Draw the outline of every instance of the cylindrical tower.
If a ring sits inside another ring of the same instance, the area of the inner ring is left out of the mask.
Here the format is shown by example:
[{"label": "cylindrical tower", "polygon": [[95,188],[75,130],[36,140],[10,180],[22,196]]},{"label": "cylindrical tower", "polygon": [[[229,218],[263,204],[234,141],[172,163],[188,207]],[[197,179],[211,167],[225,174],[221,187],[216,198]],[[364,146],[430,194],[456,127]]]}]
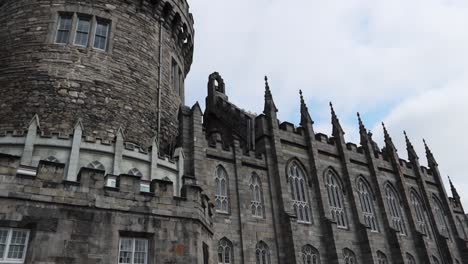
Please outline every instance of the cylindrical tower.
[{"label": "cylindrical tower", "polygon": [[80,119],[83,127],[83,136],[113,141],[120,127],[124,132],[125,140],[143,146],[150,146],[158,132],[161,150],[175,141],[178,131],[177,115],[180,104],[184,102],[184,80],[191,66],[193,51],[193,19],[186,0],[85,0],[81,1],[67,0],[1,0],[0,5],[0,101],[0,131],[17,131],[26,129],[31,119],[36,115],[40,121],[40,130],[43,135],[59,133],[70,134]]}]

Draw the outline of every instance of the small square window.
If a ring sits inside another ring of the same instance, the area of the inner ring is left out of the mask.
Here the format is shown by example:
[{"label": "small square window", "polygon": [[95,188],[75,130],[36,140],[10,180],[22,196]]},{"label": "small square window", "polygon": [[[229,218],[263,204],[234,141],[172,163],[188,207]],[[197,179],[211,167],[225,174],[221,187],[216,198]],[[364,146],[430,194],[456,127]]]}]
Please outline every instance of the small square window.
[{"label": "small square window", "polygon": [[0,263],[24,263],[25,258],[26,254],[28,241],[29,237],[29,232],[28,230],[9,228],[0,228]]},{"label": "small square window", "polygon": [[147,264],[148,254],[148,240],[141,238],[134,238],[126,237],[120,239],[119,246],[119,257],[118,264]]},{"label": "small square window", "polygon": [[140,186],[140,192],[150,192],[150,184],[148,183],[141,183]]},{"label": "small square window", "polygon": [[70,33],[72,26],[72,16],[67,14],[68,15],[60,15],[59,20],[59,22],[57,30],[56,43],[63,44],[67,44],[69,41]]},{"label": "small square window", "polygon": [[116,188],[116,179],[114,178],[108,178],[106,184],[107,187],[111,187]]},{"label": "small square window", "polygon": [[78,17],[77,22],[76,30],[75,41],[74,40],[75,45],[86,47],[88,46],[89,34],[91,26],[91,21],[89,17]]}]

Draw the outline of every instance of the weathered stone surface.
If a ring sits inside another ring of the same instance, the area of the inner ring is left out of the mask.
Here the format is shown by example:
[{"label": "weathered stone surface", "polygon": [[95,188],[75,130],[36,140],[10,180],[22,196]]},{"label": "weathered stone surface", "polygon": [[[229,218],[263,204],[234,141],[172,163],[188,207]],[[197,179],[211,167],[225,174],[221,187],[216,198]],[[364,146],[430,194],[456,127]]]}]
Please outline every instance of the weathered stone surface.
[{"label": "weathered stone surface", "polygon": [[[0,28],[0,90],[2,94],[0,117],[0,130],[21,130],[27,127],[29,120],[36,114],[40,117],[43,131],[71,133],[78,119],[81,119],[85,128],[84,134],[105,139],[112,139],[120,126],[124,129],[127,140],[147,147],[158,130],[158,110],[161,116],[160,126],[161,146],[164,150],[169,144],[173,144],[177,134],[177,111],[183,100],[183,86],[180,91],[173,90],[171,78],[171,63],[176,60],[182,72],[182,83],[191,66],[193,49],[193,22],[186,1],[125,1],[121,0],[103,1],[64,1],[60,0],[50,1],[7,0],[1,1]],[[59,11],[91,15],[111,21],[111,29],[107,51],[101,51],[90,47],[84,48],[71,44],[65,45],[55,44],[56,32]],[[181,28],[185,30],[184,37],[179,36]],[[160,17],[166,19],[162,27]],[[161,67],[161,80],[159,80],[159,71]],[[162,29],[162,37],[160,42],[160,29]],[[161,84],[159,97],[158,83]],[[163,10],[167,2],[168,8]]]}]

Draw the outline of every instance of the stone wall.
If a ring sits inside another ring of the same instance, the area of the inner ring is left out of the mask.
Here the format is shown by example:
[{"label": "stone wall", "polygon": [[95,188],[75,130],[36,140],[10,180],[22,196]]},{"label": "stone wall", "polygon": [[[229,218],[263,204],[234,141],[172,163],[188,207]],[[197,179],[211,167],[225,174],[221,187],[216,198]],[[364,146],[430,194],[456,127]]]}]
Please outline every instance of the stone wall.
[{"label": "stone wall", "polygon": [[134,237],[145,238],[149,240],[148,263],[203,263],[202,252],[202,243],[209,244],[212,237],[212,226],[208,201],[197,186],[185,185],[184,190],[185,197],[173,197],[172,183],[158,180],[151,182],[151,193],[139,193],[139,177],[127,175],[121,175],[117,188],[104,187],[105,176],[101,170],[84,169],[80,172],[79,181],[63,181],[62,176],[64,164],[49,162],[41,162],[36,178],[12,173],[19,164],[19,159],[13,156],[0,155],[0,226],[26,229],[30,231],[25,263],[118,263],[119,239],[123,237]]},{"label": "stone wall", "polygon": [[[36,113],[42,121],[42,130],[46,133],[70,133],[80,118],[87,129],[86,135],[113,140],[120,127],[128,136],[128,140],[143,146],[150,146],[158,131],[158,111],[160,111],[160,120],[161,148],[165,148],[174,141],[177,134],[177,111],[184,98],[183,86],[180,91],[175,91],[171,83],[171,70],[172,60],[176,61],[182,71],[182,81],[190,69],[193,51],[193,19],[188,10],[188,4],[184,1],[125,1],[121,0],[105,1],[75,1],[53,0],[27,1],[8,0],[1,3],[0,26],[3,30],[0,33],[0,90],[2,94],[0,120],[0,130],[22,130]],[[59,13],[88,15],[110,21],[111,26],[107,50],[103,51],[88,47],[79,47],[71,43],[64,45],[55,43]]]}]

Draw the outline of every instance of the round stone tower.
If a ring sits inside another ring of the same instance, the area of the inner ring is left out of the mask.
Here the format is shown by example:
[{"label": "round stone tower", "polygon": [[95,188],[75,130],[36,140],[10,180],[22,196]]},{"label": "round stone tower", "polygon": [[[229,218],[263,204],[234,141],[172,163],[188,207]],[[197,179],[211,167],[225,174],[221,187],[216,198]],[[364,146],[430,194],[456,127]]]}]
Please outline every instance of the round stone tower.
[{"label": "round stone tower", "polygon": [[173,144],[178,133],[178,108],[184,101],[184,80],[190,69],[193,52],[194,23],[186,0],[36,0],[1,0],[0,5],[0,113],[0,133],[11,131],[26,131],[33,117],[38,120],[38,131],[42,136],[72,134],[77,123],[81,120],[83,138],[91,138],[113,142],[119,130],[123,132],[125,142],[131,142],[144,148],[152,145],[157,137],[162,150]]}]

